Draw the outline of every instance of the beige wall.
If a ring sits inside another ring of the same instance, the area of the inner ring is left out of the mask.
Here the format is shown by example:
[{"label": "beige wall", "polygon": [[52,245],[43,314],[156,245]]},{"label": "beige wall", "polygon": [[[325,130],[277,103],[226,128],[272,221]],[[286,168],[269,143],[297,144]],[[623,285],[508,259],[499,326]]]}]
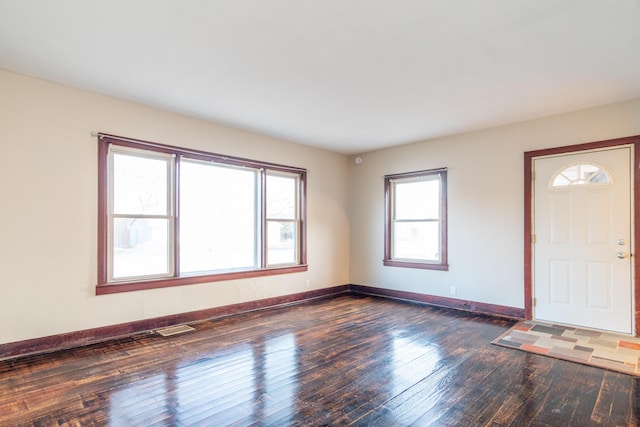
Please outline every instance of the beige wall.
[{"label": "beige wall", "polygon": [[[347,156],[263,136],[11,73],[0,70],[0,343],[9,342],[271,297],[348,283],[349,246],[348,201],[348,160]],[[300,167],[308,168],[308,272],[100,296],[95,296],[97,235],[97,142],[90,134],[92,130]],[[310,280],[310,288],[305,287],[305,280]]]},{"label": "beige wall", "polygon": [[[523,152],[531,150],[576,144],[640,134],[640,99],[628,102],[490,129],[406,145],[363,154],[363,164],[350,163],[351,270],[350,279],[352,283],[522,308],[524,304],[523,279],[523,199],[524,195]],[[440,167],[448,167],[449,252],[450,272],[420,270],[383,266],[383,175]],[[455,297],[449,293],[453,285],[457,290]]]},{"label": "beige wall", "polygon": [[[0,71],[0,343],[8,342],[179,313],[351,283],[450,297],[450,286],[457,286],[456,298],[523,308],[523,151],[640,134],[640,100],[366,153],[362,165],[355,165],[347,156],[283,141],[11,73]],[[100,296],[95,296],[97,232],[97,143],[89,132],[96,131],[308,168],[308,272]],[[448,272],[383,267],[383,175],[439,167],[449,167],[449,258],[451,266]]]}]

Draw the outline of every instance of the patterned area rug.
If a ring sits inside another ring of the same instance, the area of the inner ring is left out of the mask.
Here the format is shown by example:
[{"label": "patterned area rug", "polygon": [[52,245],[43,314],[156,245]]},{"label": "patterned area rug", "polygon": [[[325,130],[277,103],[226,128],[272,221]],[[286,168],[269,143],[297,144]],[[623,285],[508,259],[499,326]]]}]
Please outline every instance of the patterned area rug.
[{"label": "patterned area rug", "polygon": [[491,343],[493,344],[565,360],[639,376],[640,338],[606,332],[602,332],[530,321],[521,321]]}]

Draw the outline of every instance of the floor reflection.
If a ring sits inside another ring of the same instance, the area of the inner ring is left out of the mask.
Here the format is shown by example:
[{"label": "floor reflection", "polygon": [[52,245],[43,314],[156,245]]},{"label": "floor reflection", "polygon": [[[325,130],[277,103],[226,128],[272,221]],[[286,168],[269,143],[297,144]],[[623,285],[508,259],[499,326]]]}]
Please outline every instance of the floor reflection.
[{"label": "floor reflection", "polygon": [[199,325],[196,332],[165,338],[150,334],[56,353],[0,363],[0,425],[58,425],[165,426],[352,425],[357,426],[434,425],[639,425],[640,378],[490,344],[512,324],[508,321],[446,310],[371,299],[344,297],[293,307],[286,310],[255,313]]},{"label": "floor reflection", "polygon": [[441,359],[441,355],[439,347],[433,344],[428,340],[422,341],[415,339],[415,336],[410,338],[400,335],[394,337],[392,346],[393,354],[393,389],[392,391],[394,395],[403,391],[415,383],[417,371],[422,378],[430,375],[436,368]]},{"label": "floor reflection", "polygon": [[264,368],[261,369],[263,382],[257,392],[264,390],[259,397],[261,416],[257,419],[263,419],[267,425],[272,420],[276,420],[280,423],[288,424],[293,418],[294,402],[297,390],[298,362],[298,353],[294,335],[289,334],[267,340],[264,355]]},{"label": "floor reflection", "polygon": [[[154,402],[158,400],[165,399],[168,391],[166,385],[166,375],[160,374],[147,378],[143,378],[138,381],[112,393],[110,397],[110,422],[112,426],[121,426],[134,425],[142,420],[150,418],[157,415],[157,404],[149,405],[150,400]],[[146,413],[147,408],[151,408],[152,413]]]},{"label": "floor reflection", "polygon": [[274,418],[285,423],[293,417],[293,400],[296,394],[297,362],[296,338],[291,333],[279,336],[230,346],[199,359],[181,363],[178,367],[166,370],[161,374],[152,375],[117,389],[110,396],[110,421],[112,426],[135,425],[148,425],[160,420],[166,425],[196,425],[207,420],[223,421],[244,418],[247,423]]}]

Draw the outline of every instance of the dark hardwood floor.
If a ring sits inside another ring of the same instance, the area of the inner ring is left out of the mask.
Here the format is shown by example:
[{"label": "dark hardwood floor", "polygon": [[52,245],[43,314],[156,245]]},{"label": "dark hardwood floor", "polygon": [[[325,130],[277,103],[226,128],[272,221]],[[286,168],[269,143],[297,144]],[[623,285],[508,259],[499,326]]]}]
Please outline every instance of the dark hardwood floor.
[{"label": "dark hardwood floor", "polygon": [[221,426],[225,425],[376,426],[432,425],[437,426],[539,426],[638,425],[639,416],[639,379],[623,374],[490,345],[491,341],[511,326],[510,321],[433,307],[422,306],[369,297],[345,296],[246,314],[195,324],[196,331],[167,338],[151,334],[50,354],[0,362],[0,425],[69,426]]}]

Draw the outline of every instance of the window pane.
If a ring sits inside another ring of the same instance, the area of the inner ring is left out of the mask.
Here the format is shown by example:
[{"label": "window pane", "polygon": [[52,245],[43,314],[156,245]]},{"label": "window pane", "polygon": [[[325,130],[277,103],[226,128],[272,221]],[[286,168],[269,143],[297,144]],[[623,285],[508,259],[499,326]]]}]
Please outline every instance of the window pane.
[{"label": "window pane", "polygon": [[292,221],[267,221],[267,261],[269,265],[282,264],[292,264],[297,263],[297,254],[296,247],[297,235],[296,222]]},{"label": "window pane", "polygon": [[432,222],[424,222],[394,223],[393,236],[393,245],[394,251],[393,258],[400,259],[414,259],[432,261],[440,261],[439,248],[439,222],[434,221]]},{"label": "window pane", "polygon": [[557,175],[553,181],[553,182],[552,186],[556,187],[561,186],[566,186],[570,185],[571,182],[572,181],[562,174],[558,174],[560,175]]},{"label": "window pane", "polygon": [[181,161],[180,169],[180,272],[187,273],[220,270],[259,268],[257,246],[257,204],[256,187],[257,171],[253,169],[240,169],[190,161]]},{"label": "window pane", "polygon": [[600,184],[607,184],[612,182],[611,178],[608,172],[600,167],[592,164],[578,164],[563,168],[563,169],[555,174],[551,181],[551,187],[561,187],[581,185]]},{"label": "window pane", "polygon": [[119,279],[129,277],[156,275],[164,275],[169,273],[169,220],[163,219],[115,218],[113,222],[113,279]]},{"label": "window pane", "polygon": [[608,174],[604,171],[600,170],[598,170],[593,172],[588,176],[588,180],[590,184],[591,183],[605,184],[610,182],[610,178]]},{"label": "window pane", "polygon": [[267,175],[267,218],[280,219],[296,219],[296,190],[297,176],[291,176]]},{"label": "window pane", "polygon": [[440,211],[440,204],[439,199],[440,195],[440,184],[437,176],[431,179],[418,181],[404,182],[396,182],[394,187],[395,195],[395,219],[439,219]]},{"label": "window pane", "polygon": [[168,159],[146,158],[115,153],[113,157],[114,177],[114,214],[144,214],[167,215],[167,187]]}]

